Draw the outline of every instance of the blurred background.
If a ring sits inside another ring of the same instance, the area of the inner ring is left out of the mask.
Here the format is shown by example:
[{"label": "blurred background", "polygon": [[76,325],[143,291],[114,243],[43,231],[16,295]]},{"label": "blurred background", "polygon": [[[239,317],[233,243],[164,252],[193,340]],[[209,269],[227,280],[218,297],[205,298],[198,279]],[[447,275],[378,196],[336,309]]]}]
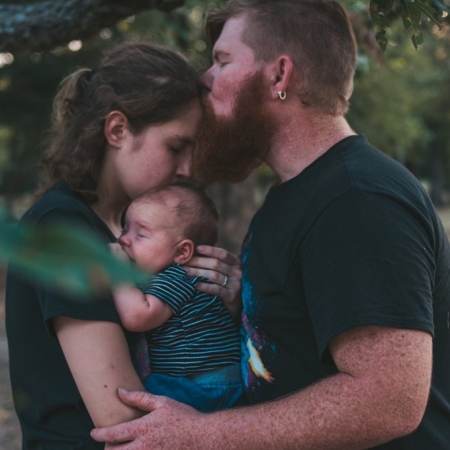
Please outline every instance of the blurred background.
[{"label": "blurred background", "polygon": [[[147,6],[159,6],[160,10],[143,8],[144,1],[133,0],[112,15],[107,6],[117,8],[119,1],[53,0],[52,2],[0,1],[0,209],[8,220],[15,221],[33,201],[37,180],[36,164],[47,142],[52,102],[59,82],[76,68],[97,66],[102,51],[123,40],[148,40],[168,46],[185,55],[200,73],[210,65],[210,53],[203,34],[205,12],[222,2],[203,0],[164,0],[146,1]],[[416,49],[411,40],[411,30],[406,30],[400,12],[392,14],[385,38],[386,52],[381,52],[375,38],[375,24],[369,10],[369,1],[345,0],[344,4],[350,13],[359,44],[359,60],[348,120],[355,131],[366,136],[371,143],[407,167],[426,187],[446,227],[450,230],[450,28],[420,19],[425,39]],[[275,178],[267,167],[261,167],[247,181],[233,185],[216,185],[211,187],[211,193],[218,205],[221,216],[221,231],[220,244],[231,251],[237,253],[249,222]],[[6,44],[13,12],[25,16],[34,12],[28,7],[39,4],[46,6],[40,13],[51,22],[57,3],[67,6],[66,17],[73,13],[73,33],[64,41],[67,24],[61,22],[60,41],[53,45],[50,38],[40,31],[18,45]],[[7,348],[4,329],[4,269],[0,264],[0,449],[16,450],[20,448],[19,430],[12,406],[7,365]],[[101,20],[87,32],[77,23],[95,12],[95,5],[101,5],[110,16],[108,20]],[[437,9],[446,7],[437,1],[433,3]],[[84,12],[77,15],[76,8],[86,8]]]}]

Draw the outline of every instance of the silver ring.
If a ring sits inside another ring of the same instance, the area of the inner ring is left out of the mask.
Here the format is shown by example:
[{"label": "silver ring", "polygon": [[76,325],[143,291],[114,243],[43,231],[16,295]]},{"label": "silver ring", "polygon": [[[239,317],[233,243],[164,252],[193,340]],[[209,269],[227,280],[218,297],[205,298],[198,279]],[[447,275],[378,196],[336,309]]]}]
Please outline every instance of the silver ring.
[{"label": "silver ring", "polygon": [[225,276],[225,279],[222,285],[222,287],[225,287],[228,281],[228,276]]}]

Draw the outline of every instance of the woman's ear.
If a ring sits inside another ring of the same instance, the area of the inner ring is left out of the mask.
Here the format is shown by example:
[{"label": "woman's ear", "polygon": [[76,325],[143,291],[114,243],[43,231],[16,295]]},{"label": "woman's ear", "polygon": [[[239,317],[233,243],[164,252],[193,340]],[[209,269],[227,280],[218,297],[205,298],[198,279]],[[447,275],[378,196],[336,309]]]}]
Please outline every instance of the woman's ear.
[{"label": "woman's ear", "polygon": [[123,142],[128,133],[130,133],[129,123],[127,117],[122,112],[118,111],[111,111],[107,116],[105,122],[104,131],[106,139],[109,145],[115,148],[119,148],[122,147]]},{"label": "woman's ear", "polygon": [[286,55],[280,55],[276,60],[270,67],[270,81],[271,96],[273,100],[279,99],[280,93],[284,93],[288,90],[288,86],[292,83],[293,69],[294,67],[292,59]]},{"label": "woman's ear", "polygon": [[174,258],[174,262],[180,264],[184,264],[188,262],[192,257],[194,253],[194,244],[191,240],[187,239],[183,240],[177,244],[176,249],[175,257]]}]

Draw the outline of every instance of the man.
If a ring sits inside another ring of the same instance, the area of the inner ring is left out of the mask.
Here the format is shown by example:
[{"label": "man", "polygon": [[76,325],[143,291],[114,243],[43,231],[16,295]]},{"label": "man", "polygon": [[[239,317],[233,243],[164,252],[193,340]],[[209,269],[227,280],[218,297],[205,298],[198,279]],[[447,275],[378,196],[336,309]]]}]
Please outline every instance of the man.
[{"label": "man", "polygon": [[370,146],[363,137],[355,135],[344,117],[351,92],[356,59],[356,48],[347,16],[339,4],[330,0],[229,0],[221,10],[211,13],[206,26],[212,42],[214,63],[203,79],[208,90],[206,106],[213,114],[199,138],[199,168],[208,167],[217,179],[239,180],[262,159],[275,171],[281,181],[273,187],[251,225],[243,247],[243,290],[244,370],[250,407],[204,415],[166,398],[140,393],[119,393],[124,402],[152,413],[136,421],[105,429],[93,430],[94,439],[110,442],[132,441],[119,448],[130,449],[383,449],[448,449],[450,438],[450,252],[445,233],[423,188],[405,169]]}]

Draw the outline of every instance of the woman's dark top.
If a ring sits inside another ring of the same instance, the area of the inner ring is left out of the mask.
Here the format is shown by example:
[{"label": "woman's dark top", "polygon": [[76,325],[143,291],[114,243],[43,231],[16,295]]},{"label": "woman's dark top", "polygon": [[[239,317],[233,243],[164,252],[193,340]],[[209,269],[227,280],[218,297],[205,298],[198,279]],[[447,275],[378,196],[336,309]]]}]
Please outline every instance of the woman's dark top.
[{"label": "woman's dark top", "polygon": [[[84,320],[110,321],[120,323],[111,298],[75,295],[47,283],[28,278],[17,271],[10,265],[7,276],[6,299],[6,328],[9,347],[10,371],[14,402],[23,433],[23,450],[47,450],[104,449],[104,444],[97,443],[90,438],[89,432],[94,426],[80,395],[54,332],[52,319],[61,316]],[[74,192],[64,183],[59,183],[44,194],[42,198],[25,213],[19,224],[35,229],[42,226],[52,226],[61,224],[65,227],[80,228],[105,244],[116,240],[109,229],[78,194]]]}]

